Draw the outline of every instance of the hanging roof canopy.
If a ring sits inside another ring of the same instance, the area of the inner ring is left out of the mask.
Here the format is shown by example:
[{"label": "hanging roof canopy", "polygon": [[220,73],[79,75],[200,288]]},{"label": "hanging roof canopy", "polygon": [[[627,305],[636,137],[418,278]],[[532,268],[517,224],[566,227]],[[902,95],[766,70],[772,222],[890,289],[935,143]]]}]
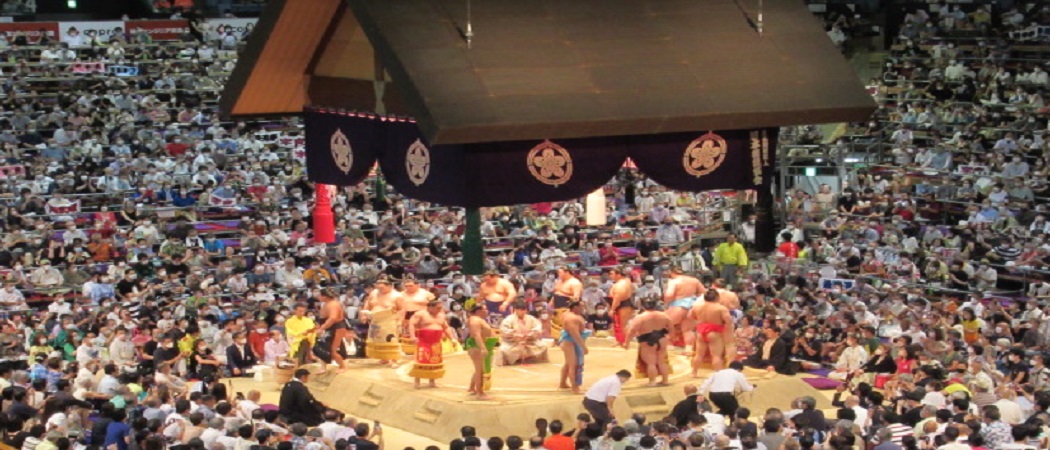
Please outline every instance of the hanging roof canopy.
[{"label": "hanging roof canopy", "polygon": [[719,129],[749,129],[801,124],[865,120],[876,106],[858,78],[802,2],[795,0],[765,0],[763,36],[758,35],[734,0],[476,0],[472,2],[473,47],[468,49],[461,33],[466,27],[466,0],[289,0],[270,0],[226,88],[219,108],[228,116],[299,114],[307,104],[413,116],[430,144],[456,144],[520,140],[639,135]]}]

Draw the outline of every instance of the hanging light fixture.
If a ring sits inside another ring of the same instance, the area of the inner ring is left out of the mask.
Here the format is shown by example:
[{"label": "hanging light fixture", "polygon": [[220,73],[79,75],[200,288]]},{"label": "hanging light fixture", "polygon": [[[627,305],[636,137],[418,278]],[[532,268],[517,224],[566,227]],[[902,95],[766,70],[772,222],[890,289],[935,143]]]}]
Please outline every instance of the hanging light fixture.
[{"label": "hanging light fixture", "polygon": [[607,221],[606,208],[606,198],[604,188],[601,187],[587,195],[585,202],[585,221],[587,226],[601,226],[606,225]]}]

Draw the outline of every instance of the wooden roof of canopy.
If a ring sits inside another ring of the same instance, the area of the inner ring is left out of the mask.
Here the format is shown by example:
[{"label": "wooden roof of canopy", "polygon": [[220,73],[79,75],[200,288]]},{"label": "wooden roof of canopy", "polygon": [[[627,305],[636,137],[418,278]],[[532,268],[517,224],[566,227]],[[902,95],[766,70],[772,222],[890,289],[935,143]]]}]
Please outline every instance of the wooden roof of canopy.
[{"label": "wooden roof of canopy", "polygon": [[722,129],[743,129],[802,124],[865,120],[876,106],[858,78],[802,2],[795,0],[765,0],[764,36],[759,36],[733,0],[473,0],[473,45],[469,50],[461,34],[466,22],[466,0],[275,0],[270,1],[227,85],[219,107],[226,116],[299,114],[306,104],[413,116],[432,144],[444,144],[645,134]]}]

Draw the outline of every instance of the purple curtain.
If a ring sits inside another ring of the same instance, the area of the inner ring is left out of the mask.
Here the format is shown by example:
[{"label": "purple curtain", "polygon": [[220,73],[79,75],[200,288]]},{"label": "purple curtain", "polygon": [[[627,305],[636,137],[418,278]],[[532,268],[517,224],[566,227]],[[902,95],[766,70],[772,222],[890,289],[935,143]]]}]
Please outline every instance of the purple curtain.
[{"label": "purple curtain", "polygon": [[776,129],[768,130],[740,130],[699,133],[683,133],[628,137],[629,155],[640,171],[658,183],[675,190],[694,192],[723,189],[750,189],[768,185],[772,174],[773,156],[776,140]]},{"label": "purple curtain", "polygon": [[396,122],[385,124],[387,146],[379,159],[383,174],[396,190],[410,197],[448,205],[478,207],[567,200],[581,197],[601,187],[618,172],[626,158],[626,146],[621,138],[577,139],[553,141],[519,141],[429,147],[413,122]]},{"label": "purple curtain", "polygon": [[[641,171],[657,182],[676,190],[695,192],[720,189],[750,189],[768,185],[773,172],[776,129],[573,139],[499,142],[461,145],[429,146],[414,122],[408,120],[341,114],[311,110],[306,113],[308,174],[311,181],[340,185],[356,184],[365,178],[373,162],[378,160],[384,176],[398,192],[413,198],[447,205],[478,207],[567,200],[582,197],[607,183],[620,169],[629,155]],[[347,148],[352,150],[351,165],[347,164]]]},{"label": "purple curtain", "polygon": [[378,138],[381,132],[380,121],[363,115],[309,109],[305,115],[306,161],[308,177],[313,182],[342,186],[356,185],[365,179],[374,165],[381,150],[381,142]]}]

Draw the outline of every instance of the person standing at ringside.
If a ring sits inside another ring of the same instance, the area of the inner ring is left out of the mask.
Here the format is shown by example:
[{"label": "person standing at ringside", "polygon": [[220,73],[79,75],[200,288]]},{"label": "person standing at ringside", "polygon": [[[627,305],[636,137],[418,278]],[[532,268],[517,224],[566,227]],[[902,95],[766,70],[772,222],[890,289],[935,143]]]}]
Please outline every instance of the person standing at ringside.
[{"label": "person standing at ringside", "polygon": [[563,352],[565,361],[560,374],[559,389],[570,389],[575,393],[580,393],[580,386],[583,380],[584,357],[589,351],[585,342],[591,331],[585,329],[585,322],[581,314],[583,310],[583,302],[575,301],[568,304],[568,308],[563,315],[561,334],[558,341]]},{"label": "person standing at ringside", "polygon": [[401,294],[402,308],[401,306],[404,336],[410,339],[415,337],[408,332],[408,323],[414,314],[427,308],[430,302],[436,298],[434,294],[422,288],[414,277],[409,276],[404,279],[402,285],[403,289]]},{"label": "person standing at ringside", "polygon": [[330,349],[333,361],[339,366],[337,373],[341,373],[347,370],[346,363],[342,356],[340,349],[344,341],[348,337],[352,337],[352,333],[346,321],[345,311],[334,290],[326,287],[321,290],[319,297],[324,303],[321,310],[322,317],[321,324],[317,326],[316,331],[321,332],[332,331],[332,336]]},{"label": "person standing at ringside", "polygon": [[609,291],[609,296],[612,300],[611,309],[613,313],[614,325],[614,334],[619,344],[623,344],[628,341],[624,338],[631,319],[635,314],[635,307],[633,299],[635,288],[628,273],[621,267],[614,267],[609,270],[609,276],[615,282]]},{"label": "person standing at ringside", "polygon": [[[673,326],[667,314],[657,309],[659,303],[655,300],[646,300],[643,304],[644,312],[633,319],[627,331],[626,340],[622,345],[627,350],[630,345],[630,339],[637,338],[639,344],[637,368],[649,378],[649,386],[667,385],[670,371],[668,360],[669,335]],[[662,381],[657,382],[657,375]]]},{"label": "person standing at ringside", "polygon": [[448,325],[441,300],[434,299],[428,302],[425,309],[418,311],[409,320],[408,327],[410,335],[414,337],[416,361],[409,373],[414,379],[414,387],[418,390],[422,378],[429,379],[429,387],[437,387],[436,380],[443,377],[445,373],[443,359],[442,338],[446,336],[453,340],[457,339],[454,330]]},{"label": "person standing at ringside", "polygon": [[572,302],[580,301],[583,290],[582,282],[576,278],[570,269],[566,267],[559,267],[557,270],[557,277],[554,284],[551,302],[554,312],[553,321],[556,326],[561,326],[562,322],[562,315]]},{"label": "person standing at ringside", "polygon": [[480,400],[488,400],[492,398],[486,393],[486,379],[491,379],[492,358],[494,350],[498,343],[498,339],[493,336],[493,331],[487,320],[488,311],[483,303],[472,306],[468,320],[468,327],[469,335],[464,344],[464,348],[468,353],[474,365],[474,371],[468,391],[469,394],[474,395]]},{"label": "person standing at ringside", "polygon": [[369,295],[360,313],[361,317],[369,323],[368,338],[366,342],[366,356],[379,360],[379,364],[389,364],[395,367],[401,355],[399,339],[400,333],[398,321],[400,317],[400,309],[403,303],[402,294],[393,288],[391,281],[385,277],[380,277],[375,282],[375,286]]},{"label": "person standing at ringside", "polygon": [[501,277],[497,271],[493,270],[489,270],[484,275],[484,280],[479,286],[479,291],[478,296],[485,301],[486,308],[492,314],[506,315],[510,304],[517,299],[517,293],[513,283]]},{"label": "person standing at ringside", "polygon": [[670,269],[670,276],[664,294],[664,300],[667,304],[666,311],[673,323],[672,338],[672,345],[683,345],[687,354],[692,353],[695,337],[695,321],[690,317],[689,313],[693,306],[700,300],[699,296],[707,291],[699,279],[684,274],[680,266],[675,266]]},{"label": "person standing at ringside", "polygon": [[719,302],[719,293],[714,290],[708,290],[704,295],[704,301],[694,305],[689,314],[692,321],[697,324],[696,352],[693,358],[693,377],[697,377],[700,366],[705,356],[710,354],[712,366],[716,371],[721,370],[724,366],[725,346],[728,341],[734,339],[733,320],[729,310]]}]

